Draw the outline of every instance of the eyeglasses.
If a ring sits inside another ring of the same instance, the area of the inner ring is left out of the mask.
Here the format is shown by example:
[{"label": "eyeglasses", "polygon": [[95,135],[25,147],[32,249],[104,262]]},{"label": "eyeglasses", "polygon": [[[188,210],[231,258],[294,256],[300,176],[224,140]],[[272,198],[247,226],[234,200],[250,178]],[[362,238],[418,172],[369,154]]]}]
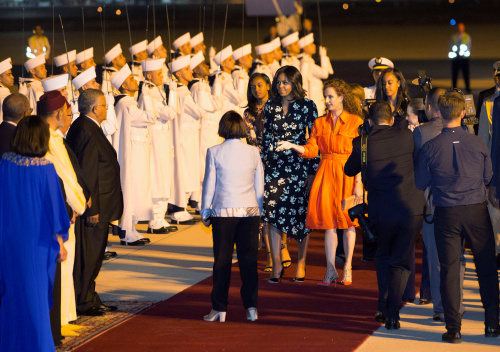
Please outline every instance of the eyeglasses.
[{"label": "eyeglasses", "polygon": [[278,86],[283,85],[288,85],[286,86],[291,85],[292,85],[292,82],[286,81],[277,81],[276,85]]},{"label": "eyeglasses", "polygon": [[92,107],[97,107],[101,106],[106,107],[107,110],[107,105],[105,104],[101,104],[103,105],[95,105]]}]

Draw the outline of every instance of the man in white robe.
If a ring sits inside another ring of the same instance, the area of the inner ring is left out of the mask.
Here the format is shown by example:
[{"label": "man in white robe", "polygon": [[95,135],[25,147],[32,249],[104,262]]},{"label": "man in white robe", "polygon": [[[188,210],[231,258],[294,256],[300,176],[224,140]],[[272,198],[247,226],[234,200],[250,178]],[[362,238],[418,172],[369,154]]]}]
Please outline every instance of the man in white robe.
[{"label": "man in white robe", "polygon": [[120,243],[124,245],[141,246],[150,241],[142,236],[135,227],[139,220],[153,220],[150,166],[151,148],[151,137],[148,127],[156,122],[153,105],[149,97],[144,98],[145,110],[140,110],[133,96],[138,92],[139,87],[128,65],[125,65],[111,81],[111,84],[122,93],[115,98],[115,109],[119,133],[119,141],[117,149],[124,203],[124,209],[120,228],[126,232]]},{"label": "man in white robe", "polygon": [[251,53],[252,49],[251,44],[248,44],[233,51],[232,57],[235,61],[235,69],[231,73],[234,82],[234,86],[239,95],[244,96],[245,100],[240,103],[240,107],[245,108],[248,104],[247,99],[247,94],[249,79],[249,70],[252,66],[253,60]]},{"label": "man in white robe", "polygon": [[288,65],[293,66],[300,70],[300,62],[298,56],[300,53],[300,48],[298,43],[299,39],[299,35],[298,32],[295,32],[281,39],[281,44],[285,52],[282,58],[281,62],[281,66],[285,66]]},{"label": "man in white robe", "polygon": [[132,60],[131,65],[131,69],[133,77],[139,82],[144,81],[144,76],[142,70],[141,61],[148,59],[148,54],[146,50],[148,44],[147,40],[144,40],[135,44],[128,49],[131,54]]},{"label": "man in white robe", "polygon": [[76,57],[75,62],[78,68],[79,73],[83,72],[87,70],[92,67],[93,67],[97,66],[94,60],[94,54],[93,47],[92,47],[76,54]]},{"label": "man in white robe", "polygon": [[126,63],[126,59],[122,52],[121,45],[118,43],[111,49],[106,53],[104,57],[106,64],[103,68],[102,87],[102,91],[106,94],[111,93],[114,95],[119,95],[119,91],[111,85],[110,81]]},{"label": "man in white robe", "polygon": [[34,58],[29,60],[24,64],[26,71],[30,74],[30,78],[19,78],[19,90],[18,92],[27,96],[30,103],[30,107],[33,109],[31,114],[36,115],[37,113],[37,108],[36,104],[39,99],[44,93],[42,85],[41,80],[47,78],[47,71],[45,65],[45,54],[40,54]]},{"label": "man in white robe", "polygon": [[273,74],[271,70],[270,65],[275,62],[274,55],[274,45],[271,41],[270,43],[266,43],[255,47],[255,51],[258,57],[258,58],[254,60],[252,66],[249,71],[249,75],[251,76],[255,73],[262,73],[267,75],[272,83],[273,78]]},{"label": "man in white robe", "polygon": [[0,124],[3,120],[3,116],[2,107],[3,101],[7,96],[11,94],[10,88],[14,86],[14,77],[12,73],[12,63],[10,58],[0,61]]}]

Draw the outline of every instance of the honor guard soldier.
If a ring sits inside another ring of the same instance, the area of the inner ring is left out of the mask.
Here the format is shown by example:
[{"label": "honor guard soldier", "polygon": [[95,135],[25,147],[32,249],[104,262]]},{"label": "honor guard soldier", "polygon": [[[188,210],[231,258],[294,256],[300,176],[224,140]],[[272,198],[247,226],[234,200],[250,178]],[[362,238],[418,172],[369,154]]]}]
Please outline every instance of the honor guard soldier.
[{"label": "honor guard soldier", "polygon": [[154,219],[150,221],[147,232],[157,234],[165,234],[177,230],[177,226],[171,226],[165,219],[166,212],[168,207],[168,200],[171,196],[173,173],[173,136],[172,132],[171,121],[177,117],[178,101],[176,89],[176,82],[172,81],[165,91],[163,84],[164,80],[163,73],[165,58],[160,58],[156,59],[147,59],[142,62],[142,69],[146,80],[140,83],[139,94],[139,107],[143,107],[144,97],[149,96],[152,101],[155,115],[157,119],[155,124],[149,126],[149,131],[152,139],[151,158],[151,181],[152,191],[153,213]]},{"label": "honor guard soldier", "polygon": [[[73,85],[78,92],[78,95],[82,93],[84,90],[92,88],[93,89],[100,89],[99,84],[95,81],[96,76],[95,67],[92,67],[87,70],[81,73],[72,80]],[[78,102],[78,96],[75,96],[76,103],[71,102],[73,117],[73,121],[79,116],[78,105],[77,100]],[[102,122],[106,124],[106,121]]]},{"label": "honor guard soldier", "polygon": [[223,105],[222,114],[230,110],[234,110],[243,115],[244,109],[240,104],[246,101],[246,97],[241,94],[235,89],[231,73],[235,67],[235,63],[231,53],[233,53],[231,44],[229,45],[214,56],[214,61],[221,69],[221,71],[215,73],[210,76],[210,80],[211,86],[216,87],[220,85],[214,84],[216,80],[220,80],[222,92],[217,92],[214,88],[213,95],[224,97],[223,98]]},{"label": "honor guard soldier", "polygon": [[387,68],[394,68],[394,65],[392,61],[386,58],[382,57],[377,57],[371,59],[368,64],[369,68],[371,69],[372,75],[375,82],[376,83],[372,86],[364,88],[365,92],[365,99],[375,99],[376,84],[380,76],[382,71]]},{"label": "honor guard soldier", "polygon": [[[76,49],[71,51],[60,55],[54,58],[54,62],[57,69],[57,74],[62,74],[69,73],[72,79],[78,75],[78,68],[75,63],[76,57]],[[72,99],[71,90],[73,88],[73,93],[77,98],[78,92],[76,88],[68,82],[67,91],[70,98],[68,100]],[[78,107],[75,108],[72,106],[73,113],[78,113]],[[69,69],[68,66],[68,57],[69,59]]]},{"label": "honor guard soldier", "polygon": [[148,59],[148,54],[146,50],[147,48],[147,40],[144,40],[136,44],[135,44],[129,48],[132,57],[131,68],[132,74],[138,82],[145,80],[142,72],[141,61]]},{"label": "honor guard soldier", "polygon": [[25,66],[26,71],[30,73],[30,78],[20,79],[19,93],[23,94],[27,96],[30,102],[30,107],[32,108],[32,112],[35,116],[37,113],[37,108],[36,104],[39,99],[44,93],[42,85],[41,80],[47,78],[47,71],[45,65],[45,58],[44,54],[40,54],[34,58],[27,61],[24,66]]},{"label": "honor guard soldier", "polygon": [[110,81],[121,69],[126,63],[126,59],[123,54],[120,44],[116,44],[114,47],[105,54],[104,58],[106,62],[106,66],[103,66],[102,90],[105,94],[107,93],[111,93],[115,95],[119,95],[119,91],[114,88],[111,84]]},{"label": "honor guard soldier", "polygon": [[190,41],[191,39],[189,31],[176,39],[172,44],[172,45],[176,51],[176,56],[190,56],[191,54],[191,46]]},{"label": "honor guard soldier", "polygon": [[201,51],[203,55],[206,55],[206,46],[204,42],[204,36],[202,32],[201,32],[194,36],[190,39],[190,43],[193,55],[196,54]]},{"label": "honor guard soldier", "polygon": [[222,108],[222,100],[220,96],[215,96],[211,94],[211,90],[207,80],[210,73],[209,68],[205,61],[204,54],[200,51],[192,57],[190,62],[190,66],[193,71],[194,80],[190,82],[189,87],[192,97],[195,102],[204,112],[204,116],[201,122],[200,137],[200,152],[201,182],[204,175],[207,149],[222,142],[221,138],[218,134],[219,123],[222,116],[221,110]]},{"label": "honor guard soldier", "polygon": [[285,54],[282,59],[281,66],[285,66],[288,65],[293,66],[300,70],[300,62],[298,56],[300,53],[300,48],[298,43],[299,39],[299,35],[298,32],[295,32],[281,39],[281,45],[285,50]]},{"label": "honor guard soldier", "polygon": [[[252,67],[253,58],[251,54],[252,48],[250,43],[233,51],[232,55],[235,62],[235,69],[231,73],[233,80],[235,88],[239,94],[246,98],[249,80],[248,70]],[[244,107],[248,104],[245,98],[245,101],[241,103],[241,106]]]},{"label": "honor guard soldier", "polygon": [[269,64],[270,70],[271,68],[272,76],[274,77],[276,72],[282,65],[281,66],[281,61],[283,56],[283,52],[281,48],[281,42],[279,37],[276,37],[271,43],[273,44],[274,48],[273,52],[274,56],[274,60],[273,63]]},{"label": "honor guard soldier", "polygon": [[269,66],[275,61],[274,56],[274,43],[270,42],[255,47],[255,51],[258,57],[257,59],[253,60],[252,66],[249,71],[249,76],[251,76],[255,73],[262,73],[266,74],[269,78],[272,83],[273,75]]},{"label": "honor guard soldier", "polygon": [[133,96],[138,92],[139,86],[127,64],[112,78],[111,83],[121,94],[115,98],[115,109],[119,130],[118,160],[120,165],[120,174],[124,203],[124,210],[120,226],[125,232],[125,237],[120,240],[121,245],[140,246],[150,242],[149,238],[144,238],[134,227],[140,220],[153,220],[153,209],[151,190],[150,162],[151,154],[151,138],[148,127],[156,122],[156,118],[152,102],[149,96],[144,97],[144,110],[140,109]]},{"label": "honor guard soldier", "polygon": [[14,77],[12,73],[12,65],[11,58],[8,58],[0,62],[0,124],[3,120],[3,116],[2,107],[3,101],[7,96],[11,94],[10,89],[14,84]]},{"label": "honor guard soldier", "polygon": [[92,47],[76,54],[76,57],[75,62],[79,70],[79,72],[83,72],[91,67],[95,67],[96,65],[95,61],[94,60],[94,54],[93,47]]},{"label": "honor guard soldier", "polygon": [[323,84],[322,79],[326,79],[334,72],[329,58],[324,47],[320,46],[319,51],[321,63],[321,67],[317,65],[312,57],[316,52],[316,46],[314,42],[314,34],[310,33],[299,40],[299,46],[303,51],[303,55],[301,61],[301,72],[304,84],[303,86],[307,93],[307,97],[315,102],[318,110],[318,116],[324,115],[325,111],[325,105],[323,93]]},{"label": "honor guard soldier", "polygon": [[188,85],[194,80],[193,75],[190,65],[190,55],[182,56],[168,64],[172,73],[179,82],[177,89],[179,100],[179,115],[174,121],[174,178],[175,190],[173,200],[174,205],[183,209],[175,212],[171,214],[171,219],[177,223],[186,222],[192,222],[193,218],[186,210],[188,200],[190,197],[192,201],[199,202],[201,197],[200,142],[200,134],[201,120],[203,117],[203,112],[194,101],[189,90]]},{"label": "honor guard soldier", "polygon": [[168,55],[167,51],[162,42],[161,36],[159,36],[147,45],[147,52],[152,58],[157,59],[161,59],[161,58],[165,59],[163,65],[162,70],[163,80],[163,84],[170,84],[171,80],[169,71],[165,63]]},{"label": "honor guard soldier", "polygon": [[66,74],[57,75],[46,78],[41,81],[43,89],[45,93],[52,91],[57,91],[61,93],[61,94],[67,101],[70,100],[68,95],[67,86],[69,82],[69,76],[66,72]]}]

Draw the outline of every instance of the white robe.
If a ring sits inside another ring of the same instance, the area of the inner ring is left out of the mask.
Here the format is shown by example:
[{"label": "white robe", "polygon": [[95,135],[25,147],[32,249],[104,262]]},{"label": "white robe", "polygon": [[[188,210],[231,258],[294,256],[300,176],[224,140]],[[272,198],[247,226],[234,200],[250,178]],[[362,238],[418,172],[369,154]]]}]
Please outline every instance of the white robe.
[{"label": "white robe", "polygon": [[0,124],[3,120],[3,118],[2,105],[4,100],[7,96],[11,94],[10,90],[6,87],[0,84]]},{"label": "white robe", "polygon": [[[201,197],[201,194],[196,194],[201,191],[200,147],[200,136],[201,120],[203,117],[203,111],[194,101],[188,88],[183,85],[178,85],[177,90],[179,98],[179,116],[175,119],[174,128],[174,175],[175,191],[173,204],[185,208],[187,204],[188,195],[196,195]],[[201,199],[194,199],[193,200],[198,201]]]},{"label": "white robe", "polygon": [[112,86],[111,81],[114,77],[119,72],[116,68],[103,66],[102,79],[102,83],[101,88],[102,90],[105,94],[109,92],[113,93],[113,95],[119,95],[120,93],[117,89]]},{"label": "white robe", "polygon": [[[243,105],[246,101],[246,97],[241,94],[235,89],[233,80],[231,75],[225,72],[221,72],[219,77],[216,77],[215,80],[220,80],[222,88],[221,94],[223,101],[222,114],[228,111],[233,110],[238,112],[242,117],[245,109]],[[213,91],[213,95],[218,95],[218,92]],[[217,85],[214,83],[214,87]]]},{"label": "white robe", "polygon": [[30,106],[33,110],[31,115],[37,115],[37,103],[40,98],[44,93],[44,90],[41,81],[36,80],[31,78],[24,78],[26,79],[19,78],[20,84],[18,92],[25,95],[29,99]]},{"label": "white robe", "polygon": [[301,72],[303,80],[303,87],[306,91],[306,97],[315,102],[318,112],[318,116],[324,115],[325,111],[325,103],[323,93],[323,83],[322,79],[326,79],[331,74],[333,74],[333,70],[331,66],[330,59],[326,56],[321,56],[321,66],[316,65],[315,61],[311,56],[304,54],[301,60]]},{"label": "white robe", "polygon": [[268,65],[264,64],[261,60],[256,59],[254,62],[255,69],[251,72],[250,71],[250,76],[254,74],[255,73],[259,73],[266,74],[270,80],[271,84],[272,84],[273,79],[274,75],[272,71],[271,70],[270,65]]},{"label": "white robe", "polygon": [[300,70],[300,61],[298,57],[290,55],[284,54],[281,61],[281,67],[289,65],[289,66],[293,66]]},{"label": "white robe", "polygon": [[106,102],[107,108],[106,120],[102,121],[101,127],[105,135],[111,144],[113,142],[113,138],[119,138],[117,133],[116,133],[118,129],[118,125],[115,111],[114,106],[114,100],[115,102],[114,96],[112,92],[108,93],[105,93]]},{"label": "white robe", "polygon": [[238,93],[239,97],[240,96],[245,98],[240,102],[239,106],[243,108],[248,105],[247,98],[247,93],[249,81],[249,76],[247,72],[239,66],[235,66],[235,68],[231,74],[233,80],[233,84],[235,89]]},{"label": "white robe", "polygon": [[118,159],[120,166],[121,183],[124,203],[124,210],[121,223],[121,228],[129,233],[133,233],[135,230],[134,223],[141,220],[149,220],[153,219],[152,208],[150,166],[151,138],[148,131],[148,126],[154,124],[156,119],[153,109],[151,99],[147,97],[144,100],[145,111],[140,109],[133,97],[127,95],[120,98],[115,107],[119,134],[119,138],[113,139],[114,145],[118,153]]},{"label": "white robe", "polygon": [[366,87],[364,89],[365,95],[365,99],[375,99],[375,97],[376,85],[372,85],[374,86]]},{"label": "white robe", "polygon": [[281,66],[279,61],[276,60],[272,62],[272,63],[268,65],[271,71],[272,77],[271,82],[271,84],[273,80],[276,74],[276,73]]}]

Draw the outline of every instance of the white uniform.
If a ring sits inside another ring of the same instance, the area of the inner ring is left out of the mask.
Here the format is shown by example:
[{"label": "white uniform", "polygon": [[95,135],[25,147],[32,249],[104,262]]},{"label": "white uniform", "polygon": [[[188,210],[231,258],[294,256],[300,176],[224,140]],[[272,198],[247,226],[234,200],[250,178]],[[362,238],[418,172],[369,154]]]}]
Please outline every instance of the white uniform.
[{"label": "white uniform", "polygon": [[277,71],[281,66],[280,62],[276,60],[270,64],[268,65],[271,71],[272,77],[271,82],[271,84]]},{"label": "white uniform", "polygon": [[118,129],[118,125],[115,111],[114,106],[114,101],[115,101],[113,93],[105,93],[106,103],[107,107],[107,111],[106,120],[102,122],[101,127],[105,135],[110,142],[113,143],[113,138],[119,138],[118,134],[116,133]]},{"label": "white uniform", "polygon": [[102,81],[102,83],[101,88],[104,93],[112,92],[115,96],[120,94],[120,93],[117,89],[112,86],[111,81],[114,77],[119,71],[115,68],[113,67],[107,67],[103,66]]},{"label": "white uniform", "polygon": [[190,89],[193,100],[204,112],[204,116],[201,122],[200,139],[200,181],[203,182],[207,149],[221,143],[223,140],[218,134],[219,123],[222,116],[222,99],[212,95],[208,83],[204,80],[196,79],[190,83]]},{"label": "white uniform", "polygon": [[246,97],[247,97],[247,92],[248,88],[249,78],[248,72],[244,70],[244,69],[237,65],[236,65],[234,70],[231,73],[232,78],[235,89],[238,93],[238,95],[245,98],[246,99],[239,104],[242,108],[248,105]]},{"label": "white uniform", "polygon": [[281,67],[286,66],[293,66],[300,70],[301,63],[298,57],[286,54],[284,54],[281,61]]},{"label": "white uniform", "polygon": [[274,75],[269,65],[264,64],[261,60],[255,59],[253,62],[252,68],[250,70],[249,75],[251,76],[255,73],[259,73],[266,74],[270,80],[271,84],[272,83]]},{"label": "white uniform", "polygon": [[321,56],[321,66],[316,65],[314,60],[311,56],[304,54],[301,60],[301,72],[303,79],[303,86],[307,93],[306,97],[314,101],[318,110],[318,116],[324,115],[325,111],[325,103],[323,93],[323,84],[322,79],[326,79],[331,74],[333,74],[333,70],[328,56]]},{"label": "white uniform", "polygon": [[151,137],[147,126],[154,124],[156,120],[151,100],[148,96],[143,98],[144,110],[140,109],[134,98],[127,95],[121,95],[116,98],[117,102],[115,108],[119,132],[119,138],[114,139],[118,144],[114,147],[118,152],[118,157],[124,203],[124,210],[120,227],[126,231],[125,241],[134,242],[144,237],[135,230],[135,224],[141,220],[149,220],[153,219],[152,205],[150,167]]},{"label": "white uniform", "polygon": [[137,61],[132,61],[132,63],[130,66],[132,73],[132,74],[137,81],[139,82],[144,81],[144,77],[142,69],[141,63]]},{"label": "white uniform", "polygon": [[19,80],[20,82],[19,93],[24,94],[29,99],[30,106],[33,110],[32,115],[37,115],[37,103],[40,97],[44,94],[44,90],[41,81],[30,78],[20,78]]},{"label": "white uniform", "polygon": [[3,116],[2,107],[3,101],[7,96],[11,94],[10,90],[6,87],[0,84],[0,124],[3,120]]},{"label": "white uniform", "polygon": [[[232,77],[229,73],[221,72],[218,78],[216,73],[209,78],[212,80],[220,80],[222,91],[221,95],[223,99],[222,115],[223,114],[228,111],[233,110],[237,112],[242,116],[244,112],[245,108],[246,97],[241,94],[235,89]],[[213,95],[217,95],[219,93],[213,92]]]},{"label": "white uniform", "polygon": [[153,104],[155,114],[157,118],[156,123],[148,127],[152,139],[151,162],[151,176],[153,211],[154,219],[150,222],[149,226],[154,229],[158,229],[170,226],[165,220],[165,215],[168,205],[168,200],[171,196],[171,192],[173,175],[173,138],[171,122],[177,115],[177,102],[178,98],[175,90],[169,91],[168,104],[166,95],[163,87],[159,87],[148,81],[143,82],[140,101],[144,95],[150,96]]},{"label": "white uniform", "polygon": [[366,87],[364,88],[365,94],[365,99],[375,99],[375,97],[376,85],[372,85],[374,86]]}]

